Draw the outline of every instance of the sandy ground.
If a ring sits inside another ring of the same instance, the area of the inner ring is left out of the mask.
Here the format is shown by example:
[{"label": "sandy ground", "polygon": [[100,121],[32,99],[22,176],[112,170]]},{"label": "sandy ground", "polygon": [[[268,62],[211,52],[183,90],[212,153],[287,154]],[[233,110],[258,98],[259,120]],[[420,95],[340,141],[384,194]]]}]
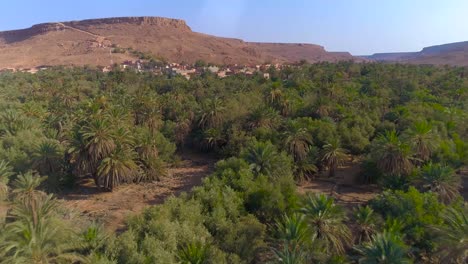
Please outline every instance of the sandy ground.
[{"label": "sandy ground", "polygon": [[145,208],[149,206],[162,203],[167,197],[190,191],[192,187],[202,184],[202,179],[213,171],[215,160],[210,157],[202,157],[191,155],[184,155],[181,162],[177,167],[169,169],[169,175],[158,181],[147,183],[123,185],[115,188],[113,192],[105,192],[101,191],[94,186],[94,182],[90,179],[85,179],[79,183],[79,187],[69,192],[60,195],[59,198],[63,200],[63,205],[75,215],[79,215],[81,218],[102,223],[104,227],[110,231],[119,231],[125,228],[125,219],[129,216],[141,212]]},{"label": "sandy ground", "polygon": [[298,186],[298,192],[304,194],[308,192],[318,192],[333,196],[338,203],[350,208],[362,204],[364,204],[376,196],[380,191],[378,187],[374,185],[365,185],[357,183],[359,174],[360,174],[361,170],[360,160],[355,160],[349,157],[343,165],[337,169],[335,177],[329,179],[327,171],[320,173],[319,177],[311,181],[305,182]]}]

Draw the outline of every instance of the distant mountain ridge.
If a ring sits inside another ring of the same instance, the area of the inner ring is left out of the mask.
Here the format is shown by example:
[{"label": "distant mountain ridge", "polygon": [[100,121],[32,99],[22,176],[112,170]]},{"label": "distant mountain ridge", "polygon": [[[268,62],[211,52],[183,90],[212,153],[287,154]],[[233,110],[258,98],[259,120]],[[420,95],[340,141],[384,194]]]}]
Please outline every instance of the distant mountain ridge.
[{"label": "distant mountain ridge", "polygon": [[362,57],[373,61],[394,62],[417,64],[451,65],[460,66],[468,66],[468,41],[463,42],[459,42],[446,44],[427,47],[418,52],[387,53],[378,53],[368,56],[364,56]]},{"label": "distant mountain ridge", "polygon": [[273,63],[290,63],[306,60],[312,63],[323,61],[333,62],[345,60],[363,60],[345,52],[328,52],[322,46],[311,44],[268,43],[253,43],[231,38],[218,37],[192,31],[184,20],[158,17],[116,17],[114,18],[92,19],[76,21],[37,24],[27,29],[13,30],[0,32],[0,68],[28,68],[43,65],[89,65],[104,66],[137,58],[129,50],[141,52],[157,58],[163,58],[171,62],[186,63],[193,63],[198,60],[219,64],[259,64],[268,62]]}]

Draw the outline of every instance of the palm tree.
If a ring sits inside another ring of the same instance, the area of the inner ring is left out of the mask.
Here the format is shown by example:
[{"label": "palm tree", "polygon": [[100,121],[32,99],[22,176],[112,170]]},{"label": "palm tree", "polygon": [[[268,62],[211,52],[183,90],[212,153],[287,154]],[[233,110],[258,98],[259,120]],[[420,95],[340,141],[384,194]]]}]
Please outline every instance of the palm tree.
[{"label": "palm tree", "polygon": [[41,177],[37,175],[32,175],[34,174],[30,171],[26,173],[18,175],[17,179],[14,180],[12,184],[14,188],[12,192],[16,200],[31,208],[31,214],[34,224],[36,224],[38,220],[36,203],[47,195],[43,192],[36,189],[48,178],[46,177]]},{"label": "palm tree", "polygon": [[32,171],[28,171],[27,173],[21,174],[14,180],[12,184],[14,188],[13,193],[16,199],[30,203],[35,200],[36,200],[45,195],[45,193],[36,189],[48,178],[45,176],[42,177],[38,175],[34,175]]},{"label": "palm tree", "polygon": [[13,170],[13,169],[6,161],[2,160],[0,162],[0,201],[7,195],[8,191],[8,184],[11,176],[14,175]]},{"label": "palm tree", "polygon": [[203,264],[207,263],[208,259],[209,247],[208,245],[204,245],[200,242],[195,242],[197,243],[190,243],[178,251],[178,258],[181,264]]},{"label": "palm tree", "polygon": [[217,128],[222,123],[224,111],[226,109],[223,102],[220,98],[216,97],[212,99],[207,99],[202,105],[202,111],[201,116],[199,122],[199,126],[202,128]]},{"label": "palm tree", "polygon": [[392,232],[384,231],[384,232],[372,236],[371,241],[364,243],[362,246],[356,247],[357,250],[363,257],[359,259],[359,263],[364,264],[389,264],[412,263],[407,256],[408,251],[408,247],[404,243],[400,235]]},{"label": "palm tree", "polygon": [[278,154],[275,148],[271,143],[267,142],[257,142],[247,148],[244,154],[244,158],[249,164],[252,171],[257,174],[261,174],[269,176],[273,174],[275,167],[279,166],[277,158]]},{"label": "palm tree", "polygon": [[371,155],[373,156],[376,161],[378,168],[383,172],[390,175],[406,175],[410,172],[412,168],[411,159],[411,149],[409,145],[401,141],[400,140],[395,130],[392,130],[380,135],[375,141],[373,150]]},{"label": "palm tree", "polygon": [[373,209],[369,206],[360,206],[355,209],[354,214],[354,218],[356,222],[358,225],[359,230],[358,243],[362,243],[364,241],[369,241],[371,240],[371,236],[375,233],[377,228],[376,223],[376,218]]},{"label": "palm tree", "polygon": [[413,127],[409,130],[408,135],[408,139],[417,159],[424,162],[429,160],[435,148],[435,139],[436,141],[435,135],[432,130],[432,125],[425,121],[421,122],[415,123]]},{"label": "palm tree", "polygon": [[309,194],[304,201],[300,211],[305,214],[306,220],[309,226],[312,231],[312,235],[319,241],[323,242],[328,252],[342,254],[345,252],[345,247],[351,243],[351,234],[349,228],[343,223],[346,219],[344,210],[339,206],[335,204],[334,199],[323,194],[314,194],[316,195]]},{"label": "palm tree", "polygon": [[109,190],[112,191],[114,187],[120,185],[121,183],[133,181],[138,174],[139,174],[138,167],[134,160],[136,155],[132,149],[117,147],[110,155],[102,160],[97,170],[97,175],[100,185]]},{"label": "palm tree", "polygon": [[112,124],[101,116],[95,118],[91,121],[86,121],[83,126],[77,126],[72,132],[72,146],[68,151],[71,155],[71,162],[75,164],[76,172],[82,175],[90,174],[94,179],[96,186],[101,187],[98,180],[97,171],[99,165],[102,160],[110,155],[114,151],[117,146],[115,141]]},{"label": "palm tree", "polygon": [[73,263],[84,260],[83,257],[75,253],[76,247],[70,231],[56,216],[57,204],[56,200],[50,195],[43,195],[34,200],[30,203],[23,200],[17,200],[9,216],[10,222],[6,224],[2,232],[0,241],[0,255],[1,263],[31,263],[35,264],[54,263]]},{"label": "palm tree", "polygon": [[57,143],[52,141],[44,141],[35,147],[32,157],[33,167],[38,170],[40,174],[44,175],[48,175],[58,173],[61,164],[61,160],[63,156],[61,152]]},{"label": "palm tree", "polygon": [[288,244],[297,245],[299,246],[305,244],[311,237],[309,229],[304,215],[296,213],[290,216],[284,215],[281,220],[276,222],[275,226],[278,234],[278,239],[287,243]]},{"label": "palm tree", "polygon": [[110,123],[105,119],[101,118],[93,119],[93,120],[83,127],[81,132],[86,143],[86,148],[91,162],[94,163],[108,156],[116,148],[116,144],[114,140],[112,127]]},{"label": "palm tree", "polygon": [[444,263],[468,263],[468,209],[466,205],[460,210],[453,208],[448,208],[442,215],[445,225],[434,227],[435,233],[437,234],[438,250],[438,255]]},{"label": "palm tree", "polygon": [[222,146],[222,145],[226,143],[226,140],[223,134],[222,130],[215,128],[209,128],[211,129],[204,130],[203,133],[203,137],[202,141],[203,147],[209,150],[210,149],[216,149]]},{"label": "palm tree", "polygon": [[419,181],[423,189],[437,193],[442,201],[446,203],[449,203],[459,196],[459,191],[462,187],[461,179],[459,175],[457,175],[451,167],[445,165],[429,163],[421,168],[420,176]]},{"label": "palm tree", "polygon": [[339,140],[335,139],[334,140],[330,142],[323,146],[322,152],[321,155],[321,160],[324,166],[328,168],[329,170],[329,177],[334,177],[336,169],[343,164],[347,156],[346,154],[346,150],[340,147],[340,143]]},{"label": "palm tree", "polygon": [[314,164],[314,160],[311,158],[308,158],[301,160],[294,163],[294,176],[296,181],[298,182],[302,182],[307,179],[309,178],[316,173],[317,173],[318,169],[316,165]]},{"label": "palm tree", "polygon": [[297,124],[290,124],[286,133],[285,144],[289,152],[296,162],[297,161],[302,160],[306,157],[309,145],[313,144],[312,143],[312,136],[306,128],[302,127]]},{"label": "palm tree", "polygon": [[252,129],[263,127],[266,128],[273,128],[277,126],[279,118],[278,112],[272,108],[264,106],[260,106],[253,110],[253,111],[249,116],[247,122],[249,128]]},{"label": "palm tree", "polygon": [[275,260],[273,263],[284,264],[303,264],[307,263],[306,260],[306,255],[304,251],[299,248],[291,248],[286,245],[284,245],[279,249],[277,249],[273,248],[272,250],[274,254]]}]

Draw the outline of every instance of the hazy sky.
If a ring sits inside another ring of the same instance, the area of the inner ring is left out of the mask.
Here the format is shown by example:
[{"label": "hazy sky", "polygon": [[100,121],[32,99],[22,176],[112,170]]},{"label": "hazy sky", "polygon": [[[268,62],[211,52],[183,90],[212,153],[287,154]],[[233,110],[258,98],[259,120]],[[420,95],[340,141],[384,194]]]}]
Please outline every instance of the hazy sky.
[{"label": "hazy sky", "polygon": [[330,51],[348,51],[355,55],[361,55],[379,52],[400,51],[416,51],[426,46],[461,41],[468,41],[468,0],[184,0],[132,0],[128,1],[106,0],[29,0],[5,0],[0,2],[0,30],[8,30],[28,27],[34,24],[44,22],[63,21],[116,16],[160,16],[184,19],[194,31],[221,36],[241,38],[248,41],[313,43],[321,45]]}]

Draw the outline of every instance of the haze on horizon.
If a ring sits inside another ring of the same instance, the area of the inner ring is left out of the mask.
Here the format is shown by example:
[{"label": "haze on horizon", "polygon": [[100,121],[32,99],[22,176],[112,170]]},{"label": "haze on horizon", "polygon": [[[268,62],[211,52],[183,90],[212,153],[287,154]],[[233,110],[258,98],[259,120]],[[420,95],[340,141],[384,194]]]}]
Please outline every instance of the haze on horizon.
[{"label": "haze on horizon", "polygon": [[0,11],[0,31],[26,28],[39,23],[78,20],[93,18],[128,16],[157,16],[184,19],[194,31],[218,36],[239,38],[247,41],[270,42],[312,43],[324,46],[329,51],[348,51],[355,55],[363,55],[384,52],[420,51],[423,47],[468,40],[468,20],[466,14],[468,7],[468,0],[411,0],[376,1],[370,0],[337,0],[333,1],[321,0],[310,1],[306,0],[264,0],[250,1],[246,0],[228,1],[209,0],[191,1],[175,0],[171,1],[151,0],[113,1],[108,0],[96,1],[84,0],[72,3],[54,0],[35,1],[29,0],[19,0],[2,3]]}]

